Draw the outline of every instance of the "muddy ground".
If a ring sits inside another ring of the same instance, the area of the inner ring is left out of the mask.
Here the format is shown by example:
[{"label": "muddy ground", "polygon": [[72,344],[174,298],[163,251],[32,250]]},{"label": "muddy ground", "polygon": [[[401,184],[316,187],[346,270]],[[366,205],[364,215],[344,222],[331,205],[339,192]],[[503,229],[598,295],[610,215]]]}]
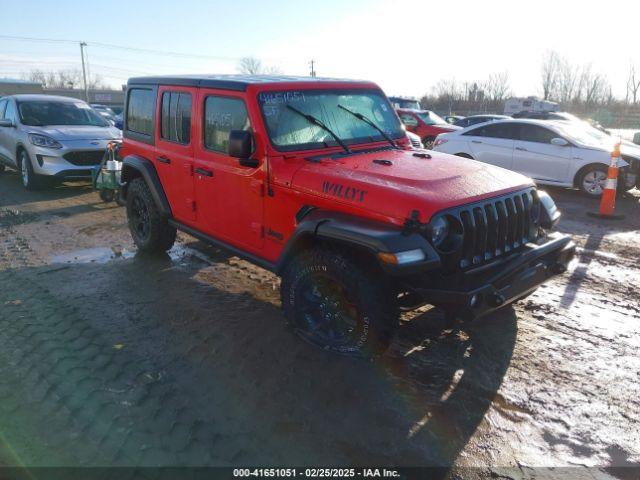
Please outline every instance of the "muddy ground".
[{"label": "muddy ground", "polygon": [[598,204],[568,190],[550,190],[565,214],[558,229],[571,234],[580,247],[579,260],[568,273],[546,285],[522,303],[459,329],[447,330],[439,311],[425,309],[402,326],[390,352],[375,364],[333,356],[302,343],[284,328],[277,297],[278,281],[273,275],[183,235],[167,257],[153,258],[137,255],[126,228],[124,208],[102,203],[86,183],[67,184],[42,192],[25,193],[15,172],[8,171],[0,179],[0,461],[5,465],[41,466],[62,465],[325,465],[453,466],[453,476],[462,471],[482,477],[517,477],[533,467],[583,467],[570,470],[625,477],[607,467],[639,464],[640,451],[640,191],[621,199],[618,210],[626,214],[625,221],[609,222],[588,218],[584,211],[596,209]]}]

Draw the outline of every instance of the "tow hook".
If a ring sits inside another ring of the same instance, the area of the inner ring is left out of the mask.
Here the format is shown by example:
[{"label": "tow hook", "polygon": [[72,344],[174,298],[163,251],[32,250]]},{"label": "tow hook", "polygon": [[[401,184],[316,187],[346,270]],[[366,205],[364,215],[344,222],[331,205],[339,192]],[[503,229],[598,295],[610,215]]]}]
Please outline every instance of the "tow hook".
[{"label": "tow hook", "polygon": [[505,300],[504,296],[498,293],[494,293],[488,297],[487,302],[491,307],[499,307],[504,304]]}]

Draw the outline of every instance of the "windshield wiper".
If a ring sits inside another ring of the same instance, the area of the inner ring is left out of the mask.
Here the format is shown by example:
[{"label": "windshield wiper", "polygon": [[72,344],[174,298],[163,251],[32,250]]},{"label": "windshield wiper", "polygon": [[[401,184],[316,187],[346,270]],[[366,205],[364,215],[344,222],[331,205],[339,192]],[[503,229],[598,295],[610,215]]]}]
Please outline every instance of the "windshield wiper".
[{"label": "windshield wiper", "polygon": [[320,120],[313,116],[314,115],[307,114],[288,104],[287,103],[286,107],[304,118],[309,122],[323,129],[331,135],[336,141],[348,154],[352,153],[348,147],[340,138],[337,134],[336,134],[327,126]]},{"label": "windshield wiper", "polygon": [[379,132],[393,147],[397,149],[399,148],[395,141],[378,126],[372,121],[363,115],[359,113],[353,111],[347,108],[340,104],[338,104],[338,108],[341,108],[360,120],[366,123]]}]

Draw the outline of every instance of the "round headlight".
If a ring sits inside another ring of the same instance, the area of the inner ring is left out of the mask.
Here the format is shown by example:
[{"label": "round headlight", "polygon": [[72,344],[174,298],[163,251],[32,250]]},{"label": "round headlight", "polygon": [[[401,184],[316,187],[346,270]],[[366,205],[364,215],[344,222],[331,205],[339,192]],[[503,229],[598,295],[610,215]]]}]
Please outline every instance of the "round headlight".
[{"label": "round headlight", "polygon": [[443,217],[439,217],[430,222],[431,230],[431,242],[434,246],[438,246],[447,238],[449,231],[449,222]]}]

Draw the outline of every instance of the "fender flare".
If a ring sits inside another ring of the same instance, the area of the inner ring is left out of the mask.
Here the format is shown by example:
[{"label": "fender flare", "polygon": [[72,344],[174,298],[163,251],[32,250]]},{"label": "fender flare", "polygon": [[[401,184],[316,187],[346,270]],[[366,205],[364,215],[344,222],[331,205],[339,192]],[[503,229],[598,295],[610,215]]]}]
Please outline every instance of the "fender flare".
[{"label": "fender flare", "polygon": [[130,181],[139,176],[143,178],[150,190],[155,203],[161,214],[169,218],[172,216],[171,208],[154,165],[151,161],[143,157],[136,155],[126,155],[123,160],[121,180],[124,185],[123,194],[126,199],[127,186]]},{"label": "fender flare", "polygon": [[426,255],[425,260],[407,265],[391,265],[380,263],[384,270],[393,274],[408,274],[437,268],[441,266],[440,256],[426,239],[418,233],[406,233],[400,228],[388,224],[337,212],[302,207],[307,210],[303,217],[298,219],[298,224],[295,230],[286,243],[275,265],[275,271],[281,274],[300,242],[306,238],[326,239],[349,246],[354,246],[365,250],[374,255],[381,252],[394,253],[417,249],[421,249]]}]

